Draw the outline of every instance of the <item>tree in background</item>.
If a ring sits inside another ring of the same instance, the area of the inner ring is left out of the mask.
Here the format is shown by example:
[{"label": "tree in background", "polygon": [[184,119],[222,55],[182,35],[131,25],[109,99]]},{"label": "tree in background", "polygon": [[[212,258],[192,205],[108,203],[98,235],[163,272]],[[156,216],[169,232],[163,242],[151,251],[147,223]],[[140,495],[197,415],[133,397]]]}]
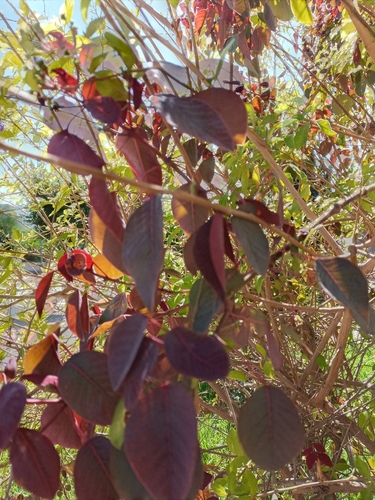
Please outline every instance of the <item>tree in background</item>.
[{"label": "tree in background", "polygon": [[[116,0],[101,0],[99,9],[81,0],[82,19],[89,22],[83,35],[71,23],[74,1],[65,0],[58,20],[46,23],[21,0],[16,30],[9,22],[0,34],[3,49],[0,146],[8,173],[3,186],[23,193],[21,202],[38,214],[41,223],[2,253],[0,285],[3,314],[0,335],[4,347],[3,384],[0,393],[0,449],[5,450],[4,466],[12,466],[4,497],[17,485],[39,497],[156,499],[249,498],[279,495],[285,498],[372,498],[374,493],[373,351],[374,315],[372,304],[373,242],[373,118],[374,89],[373,8],[366,4],[298,0],[166,2],[164,15],[142,0],[131,6]],[[28,247],[43,254],[43,276],[38,280],[21,264]],[[220,447],[205,444],[204,423],[207,414],[225,436]]]}]

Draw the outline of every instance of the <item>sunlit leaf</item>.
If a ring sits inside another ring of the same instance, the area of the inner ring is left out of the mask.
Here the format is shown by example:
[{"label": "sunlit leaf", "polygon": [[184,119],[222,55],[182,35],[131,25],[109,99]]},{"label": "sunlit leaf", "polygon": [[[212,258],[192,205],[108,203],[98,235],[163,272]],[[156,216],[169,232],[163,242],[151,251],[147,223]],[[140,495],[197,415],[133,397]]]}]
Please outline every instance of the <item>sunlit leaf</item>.
[{"label": "sunlit leaf", "polygon": [[241,408],[238,423],[238,432],[241,443],[246,453],[261,469],[277,471],[294,458],[302,449],[305,437],[302,424],[296,408],[290,400],[279,388],[272,386],[263,386],[256,390]]},{"label": "sunlit leaf", "polygon": [[58,355],[56,338],[51,334],[29,348],[24,357],[23,364],[25,374],[31,374],[31,373],[43,375],[58,375],[61,368],[61,363]]},{"label": "sunlit leaf", "polygon": [[144,303],[149,311],[154,310],[155,300],[155,295],[158,283],[160,273],[162,269],[164,259],[163,240],[163,214],[160,196],[154,196],[135,211],[130,218],[125,231],[122,254],[124,265],[134,280],[138,291]]},{"label": "sunlit leaf", "polygon": [[51,284],[54,272],[55,271],[51,271],[45,275],[41,280],[38,285],[35,292],[35,297],[37,310],[40,318],[41,317],[48,294]]},{"label": "sunlit leaf", "polygon": [[133,51],[129,45],[114,34],[110,32],[106,32],[104,35],[107,42],[109,46],[113,48],[119,55],[122,59],[128,68],[131,69],[136,61],[135,55]]},{"label": "sunlit leaf", "polygon": [[307,0],[290,0],[290,3],[291,9],[297,20],[301,23],[306,25],[310,25],[313,24],[313,17],[310,8],[309,8]]},{"label": "sunlit leaf", "polygon": [[269,0],[268,3],[275,17],[282,21],[286,22],[290,21],[293,17],[293,13],[288,2],[288,0]]},{"label": "sunlit leaf", "polygon": [[[47,150],[51,154],[58,156],[66,160],[72,161],[95,168],[101,169],[105,163],[84,141],[75,135],[71,134],[66,130],[57,133],[50,139]],[[78,171],[74,173],[81,173]]]},{"label": "sunlit leaf", "polygon": [[132,129],[124,129],[116,138],[115,143],[118,150],[126,159],[136,178],[140,181],[160,185],[162,184],[162,171],[155,152],[149,144],[147,138],[147,133],[139,127]]},{"label": "sunlit leaf", "polygon": [[132,412],[125,429],[125,452],[132,468],[142,483],[153,498],[162,498],[166,500],[176,500],[176,498],[185,498],[189,491],[192,484],[198,448],[196,416],[193,401],[185,389],[177,385],[165,385],[147,392]]},{"label": "sunlit leaf", "polygon": [[[172,197],[172,210],[174,217],[186,234],[190,235],[196,231],[201,226],[205,223],[209,215],[209,209],[200,205],[191,202],[179,200],[177,197]],[[189,183],[181,186],[177,191],[190,192],[203,198],[206,199],[206,194],[204,190],[198,187],[194,187]]]},{"label": "sunlit leaf", "polygon": [[121,277],[126,273],[116,268],[103,254],[99,254],[93,258],[93,262],[95,269],[96,274],[100,276],[107,277],[111,279],[115,280]]},{"label": "sunlit leaf", "polygon": [[18,485],[37,496],[48,499],[53,499],[58,489],[60,482],[60,460],[57,452],[49,439],[41,433],[34,430],[19,428],[13,438],[10,453],[10,461],[12,465],[12,475],[13,479]]}]

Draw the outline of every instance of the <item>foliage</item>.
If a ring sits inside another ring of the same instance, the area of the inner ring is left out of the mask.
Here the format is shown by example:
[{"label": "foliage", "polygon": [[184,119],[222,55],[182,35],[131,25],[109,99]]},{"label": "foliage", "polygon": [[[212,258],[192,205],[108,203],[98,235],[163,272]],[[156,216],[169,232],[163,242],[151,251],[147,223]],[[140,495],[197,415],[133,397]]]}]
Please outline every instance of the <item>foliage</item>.
[{"label": "foliage", "polygon": [[[15,483],[34,495],[52,499],[74,489],[74,499],[191,499],[264,497],[279,492],[285,498],[352,496],[369,499],[374,493],[373,348],[375,314],[372,306],[374,167],[373,162],[375,56],[372,36],[373,10],[365,4],[299,0],[213,2],[206,0],[166,4],[163,16],[142,0],[134,0],[134,10],[125,2],[102,0],[99,10],[87,0],[79,4],[87,27],[83,34],[72,23],[74,0],[65,0],[58,19],[45,22],[21,0],[18,25],[0,31],[2,88],[0,145],[7,171],[0,186],[12,193],[33,226],[2,243],[0,280],[2,367],[0,449],[8,452],[4,467],[11,466],[5,497],[9,498]],[[29,267],[31,258],[39,260],[39,267]],[[172,55],[179,65],[163,60]],[[216,430],[209,437],[208,424]]]}]

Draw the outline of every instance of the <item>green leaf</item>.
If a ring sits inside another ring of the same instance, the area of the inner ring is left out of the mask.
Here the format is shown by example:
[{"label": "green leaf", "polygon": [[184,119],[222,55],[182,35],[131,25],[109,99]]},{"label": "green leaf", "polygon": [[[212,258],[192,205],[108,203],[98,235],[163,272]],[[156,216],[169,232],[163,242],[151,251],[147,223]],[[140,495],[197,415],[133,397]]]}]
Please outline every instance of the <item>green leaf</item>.
[{"label": "green leaf", "polygon": [[106,32],[104,36],[105,36],[108,45],[116,51],[122,59],[127,67],[130,69],[132,68],[136,61],[135,55],[133,51],[130,46],[111,32]]},{"label": "green leaf", "polygon": [[102,53],[92,59],[89,67],[88,70],[90,73],[94,73],[95,71],[106,58],[108,54],[109,53]]},{"label": "green leaf", "polygon": [[104,97],[111,97],[117,101],[126,101],[128,97],[127,91],[126,91],[122,82],[119,78],[115,77],[111,77],[106,79],[100,79],[96,80],[96,86],[99,93]]},{"label": "green leaf", "polygon": [[82,18],[84,22],[87,22],[88,11],[90,4],[92,0],[80,0],[81,12]]},{"label": "green leaf", "polygon": [[112,420],[109,432],[109,438],[112,444],[115,448],[120,450],[122,447],[124,438],[125,422],[125,412],[124,401],[122,397],[117,404]]},{"label": "green leaf", "polygon": [[228,373],[228,378],[235,380],[242,381],[244,382],[247,381],[247,377],[246,374],[241,371],[237,370],[230,370],[229,375]]},{"label": "green leaf", "polygon": [[87,28],[84,36],[88,38],[89,38],[95,33],[100,30],[104,30],[106,26],[106,22],[105,17],[98,17],[90,22]]},{"label": "green leaf", "polygon": [[235,428],[231,428],[228,433],[227,438],[227,445],[231,453],[238,456],[243,456],[246,454],[245,453],[239,439],[237,431]]},{"label": "green leaf", "polygon": [[168,0],[169,4],[174,8],[178,8],[177,7],[179,3],[179,0]]},{"label": "green leaf", "polygon": [[20,0],[20,9],[22,13],[25,17],[29,14],[30,10],[25,0]]},{"label": "green leaf", "polygon": [[348,260],[341,257],[334,257],[336,258],[317,259],[315,263],[318,279],[323,289],[332,297],[350,309],[353,316],[366,333],[372,333],[371,320],[368,292],[367,280],[357,266]]},{"label": "green leaf", "polygon": [[292,149],[296,148],[295,147],[294,142],[294,135],[290,134],[286,136],[285,135],[284,141],[287,146]]},{"label": "green leaf", "polygon": [[300,149],[306,142],[308,137],[308,133],[310,129],[310,123],[307,123],[298,129],[294,136],[294,145],[295,149]]},{"label": "green leaf", "polygon": [[71,20],[73,14],[74,8],[74,0],[65,0],[64,4],[60,7],[59,14],[60,17],[64,20],[64,24],[69,24]]},{"label": "green leaf", "polygon": [[286,22],[290,21],[293,17],[293,13],[287,0],[269,0],[269,2],[268,3],[275,17],[282,21]]},{"label": "green leaf", "polygon": [[320,129],[325,135],[330,136],[336,136],[337,134],[331,128],[331,126],[328,120],[322,119],[317,120],[317,122]]},{"label": "green leaf", "polygon": [[362,476],[367,478],[370,479],[371,477],[371,472],[368,463],[364,460],[358,455],[357,454],[354,458],[354,463],[355,467]]},{"label": "green leaf", "polygon": [[225,489],[224,485],[227,485],[227,478],[220,478],[216,480],[210,485],[210,489],[220,497],[226,497],[227,495],[226,489]]},{"label": "green leaf", "polygon": [[309,8],[307,0],[291,0],[290,3],[291,9],[293,13],[297,19],[301,24],[309,25],[313,24],[313,17],[310,8]]}]

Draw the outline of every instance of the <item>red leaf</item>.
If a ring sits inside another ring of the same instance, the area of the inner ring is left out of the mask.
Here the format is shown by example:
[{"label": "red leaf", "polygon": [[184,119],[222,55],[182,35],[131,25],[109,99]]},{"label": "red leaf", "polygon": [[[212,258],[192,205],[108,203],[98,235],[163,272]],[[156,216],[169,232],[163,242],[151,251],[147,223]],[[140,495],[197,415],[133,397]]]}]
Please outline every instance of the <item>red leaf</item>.
[{"label": "red leaf", "polygon": [[85,100],[89,100],[96,97],[100,95],[97,89],[96,83],[96,79],[94,77],[87,80],[86,80],[82,86],[82,93],[83,97]]},{"label": "red leaf", "polygon": [[44,435],[51,440],[52,444],[57,444],[65,448],[80,449],[82,442],[77,430],[77,425],[72,411],[67,407],[65,403],[61,402],[61,403],[47,405],[46,409],[43,412],[41,418],[41,430]]},{"label": "red leaf", "polygon": [[[83,140],[65,130],[59,132],[52,137],[47,148],[48,153],[58,156],[66,160],[73,161],[101,170],[102,167],[105,163]],[[80,171],[72,169],[76,173],[81,173]]]},{"label": "red leaf", "polygon": [[133,78],[132,81],[131,85],[133,92],[133,99],[134,109],[136,110],[141,106],[142,102],[142,96],[143,90],[145,86],[145,83],[139,83],[137,79]]},{"label": "red leaf", "polygon": [[301,454],[302,456],[306,456],[312,453],[316,453],[315,452],[313,448],[314,447],[309,447],[305,449]]},{"label": "red leaf", "polygon": [[164,260],[163,237],[163,216],[161,199],[158,194],[147,201],[133,213],[129,220],[125,231],[123,247],[123,262],[125,267],[135,282],[138,291],[145,305],[149,311],[153,311],[155,304],[155,295],[158,283],[160,273],[162,269]]},{"label": "red leaf", "polygon": [[[74,77],[66,72],[63,68],[57,68],[52,70],[52,73],[56,73],[57,75],[57,81],[60,86],[64,88],[68,93],[73,94],[74,94],[78,86],[78,80]],[[66,90],[65,87],[70,87]]]},{"label": "red leaf", "polygon": [[250,199],[241,200],[240,205],[245,204],[245,206],[250,205],[255,209],[250,212],[252,213],[269,224],[273,224],[277,226],[280,225],[280,219],[278,214],[270,210],[261,202],[257,200],[249,198]]},{"label": "red leaf", "polygon": [[35,495],[48,499],[53,499],[59,487],[60,463],[59,455],[50,441],[42,434],[34,430],[19,428],[16,433],[13,439],[10,451],[10,461],[12,465],[12,475],[15,482],[20,486]]},{"label": "red leaf", "polygon": [[193,252],[196,265],[202,274],[215,291],[223,303],[226,300],[225,287],[223,287],[222,275],[218,276],[216,269],[217,268],[221,274],[220,267],[220,261],[224,266],[224,243],[223,234],[217,236],[222,237],[221,241],[216,241],[216,247],[210,235],[212,224],[212,218],[197,230],[195,239]]},{"label": "red leaf", "polygon": [[0,450],[5,450],[17,429],[19,423],[26,403],[26,389],[24,385],[18,382],[12,382],[3,386],[0,391]]},{"label": "red leaf", "polygon": [[186,328],[179,327],[172,330],[164,336],[165,342],[165,352],[173,368],[184,375],[206,380],[213,380],[226,377],[230,367],[228,354],[224,348],[216,338],[212,336],[205,336],[186,329]]},{"label": "red leaf", "polygon": [[324,446],[320,443],[313,443],[313,447],[316,451],[320,453],[324,453],[326,452]]},{"label": "red leaf", "polygon": [[195,31],[199,36],[200,34],[206,18],[207,12],[207,10],[205,9],[200,9],[196,14],[194,19]]},{"label": "red leaf", "polygon": [[318,453],[318,458],[322,464],[327,465],[325,466],[331,467],[333,466],[332,462],[329,456],[325,453]]},{"label": "red leaf", "polygon": [[275,370],[281,370],[283,367],[283,357],[280,352],[279,347],[277,343],[273,333],[267,320],[266,329],[266,334],[268,346],[268,353],[271,360],[273,366]]},{"label": "red leaf", "polygon": [[311,470],[318,458],[318,454],[314,452],[309,454],[306,457],[306,464],[309,470]]},{"label": "red leaf", "polygon": [[146,378],[152,371],[156,363],[158,354],[158,348],[156,343],[148,337],[143,338],[143,339],[136,356],[130,369],[128,372],[122,387],[124,391],[124,404],[126,409],[131,411],[136,403],[142,388],[143,383]]},{"label": "red leaf", "polygon": [[96,351],[85,351],[74,355],[62,366],[59,378],[59,390],[62,398],[71,409],[87,421],[101,425],[110,425],[118,399],[112,390],[107,368],[107,355]]},{"label": "red leaf", "polygon": [[65,254],[59,259],[58,264],[58,270],[65,278],[68,282],[72,282],[73,280],[72,276],[70,276],[67,272],[65,265],[68,258],[68,254]]},{"label": "red leaf", "polygon": [[134,129],[124,129],[124,131],[116,137],[116,146],[118,150],[126,159],[135,177],[140,181],[160,185],[162,184],[162,170],[152,146],[148,144],[147,134],[142,128],[138,127]]},{"label": "red leaf", "polygon": [[69,298],[67,303],[66,314],[66,320],[69,328],[80,340],[84,340],[85,337],[81,322],[82,297],[80,290],[76,289]]},{"label": "red leaf", "polygon": [[144,337],[144,332],[147,325],[147,317],[140,314],[135,314],[115,325],[112,330],[108,340],[108,371],[112,387],[116,392],[120,387],[131,367]]},{"label": "red leaf", "polygon": [[82,332],[84,336],[90,334],[90,321],[89,312],[88,295],[86,292],[82,297],[82,305],[80,313]]},{"label": "red leaf", "polygon": [[84,444],[77,454],[74,470],[74,482],[76,495],[78,500],[91,500],[95,499],[106,500],[118,500],[118,495],[112,483],[110,470],[111,458],[111,444],[109,440],[102,436],[96,436]]},{"label": "red leaf", "polygon": [[87,252],[80,250],[73,250],[73,252],[66,258],[65,265],[66,272],[72,277],[81,275],[87,270],[92,268],[93,261],[91,256]]},{"label": "red leaf", "polygon": [[89,192],[90,202],[97,215],[112,234],[121,244],[124,237],[124,222],[120,214],[116,199],[115,193],[110,193],[105,180],[92,177],[89,187]]},{"label": "red leaf", "polygon": [[39,283],[35,292],[35,297],[37,310],[40,318],[41,317],[48,294],[51,284],[54,271],[51,271],[43,277]]},{"label": "red leaf", "polygon": [[84,101],[83,104],[84,108],[88,110],[94,118],[106,124],[111,124],[115,123],[120,119],[121,113],[121,107],[119,103],[111,97],[104,97],[99,95]]},{"label": "red leaf", "polygon": [[131,466],[138,478],[153,498],[162,498],[166,500],[175,500],[179,498],[185,498],[189,491],[192,483],[198,450],[197,429],[196,416],[193,401],[185,389],[178,385],[166,385],[149,391],[139,402],[126,424],[124,445],[126,454]]}]

